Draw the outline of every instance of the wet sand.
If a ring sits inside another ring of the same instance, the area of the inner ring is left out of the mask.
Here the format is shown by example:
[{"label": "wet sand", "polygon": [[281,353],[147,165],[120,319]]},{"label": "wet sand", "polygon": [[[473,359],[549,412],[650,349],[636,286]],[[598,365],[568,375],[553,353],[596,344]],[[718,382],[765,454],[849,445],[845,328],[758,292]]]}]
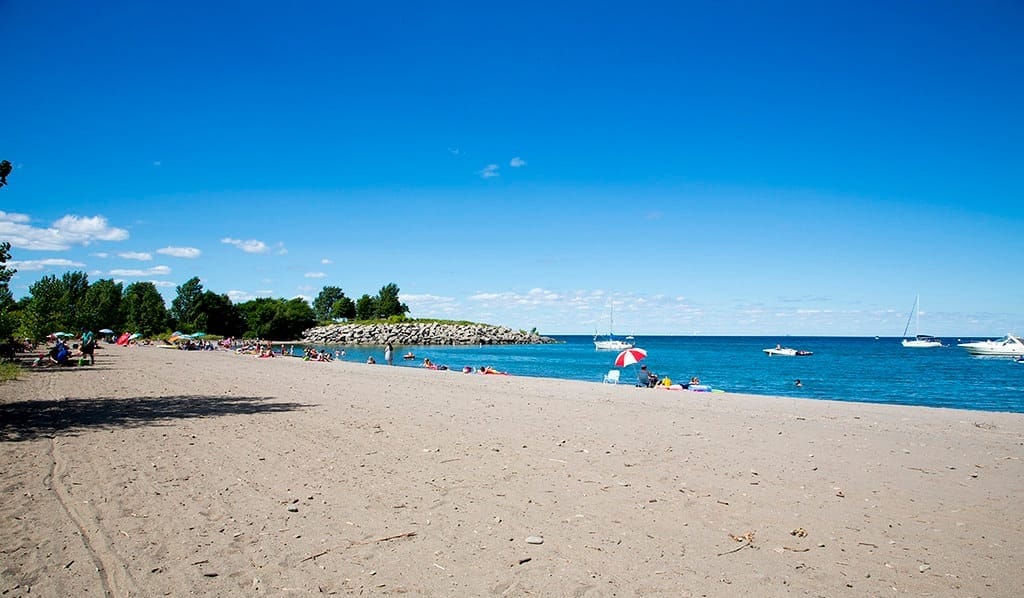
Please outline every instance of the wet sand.
[{"label": "wet sand", "polygon": [[301,596],[305,595],[542,596],[1019,596],[1023,583],[1024,526],[1019,515],[1024,489],[1024,415],[658,390],[567,381],[241,356],[226,352],[181,352],[150,347],[120,348],[103,345],[95,366],[26,371],[19,380],[0,384],[0,465],[3,469],[0,590],[3,596]]}]

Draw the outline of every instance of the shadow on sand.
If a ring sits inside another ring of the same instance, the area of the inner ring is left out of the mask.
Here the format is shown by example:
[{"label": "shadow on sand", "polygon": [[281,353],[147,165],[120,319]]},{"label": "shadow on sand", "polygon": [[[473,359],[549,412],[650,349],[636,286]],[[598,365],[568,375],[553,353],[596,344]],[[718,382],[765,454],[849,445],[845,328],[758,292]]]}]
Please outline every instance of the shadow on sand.
[{"label": "shadow on sand", "polygon": [[288,412],[308,407],[302,404],[274,402],[268,397],[176,396],[151,397],[31,400],[0,404],[0,441],[4,442],[29,440],[64,433],[116,427],[139,427],[178,419]]}]

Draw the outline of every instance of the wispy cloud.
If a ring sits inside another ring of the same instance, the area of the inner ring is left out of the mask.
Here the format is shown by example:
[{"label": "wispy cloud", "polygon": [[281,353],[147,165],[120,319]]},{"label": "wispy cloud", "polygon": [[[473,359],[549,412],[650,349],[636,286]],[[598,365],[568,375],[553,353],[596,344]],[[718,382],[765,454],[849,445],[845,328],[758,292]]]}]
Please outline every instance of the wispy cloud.
[{"label": "wispy cloud", "polygon": [[152,255],[148,253],[144,252],[122,252],[117,254],[120,258],[126,259],[144,261],[152,260]]},{"label": "wispy cloud", "polygon": [[157,249],[155,253],[175,257],[193,259],[201,256],[201,252],[199,249],[190,247],[182,247],[168,246],[168,247]]},{"label": "wispy cloud", "polygon": [[160,160],[156,160],[152,162],[153,167],[154,166],[157,167],[161,166],[162,162]]},{"label": "wispy cloud", "polygon": [[103,216],[85,217],[67,215],[52,223],[51,227],[43,228],[32,226],[30,217],[23,214],[0,212],[0,237],[10,242],[13,247],[24,249],[50,251],[66,250],[77,245],[86,246],[97,241],[122,241],[129,237],[128,230],[111,226]]},{"label": "wispy cloud", "polygon": [[172,288],[178,286],[174,283],[169,281],[154,280],[150,280],[151,283],[158,288]]},{"label": "wispy cloud", "polygon": [[496,177],[500,176],[499,170],[499,166],[496,164],[489,164],[477,173],[484,179]]},{"label": "wispy cloud", "polygon": [[221,240],[222,243],[232,245],[245,252],[257,254],[267,254],[271,249],[262,241],[258,240],[241,240],[228,237]]},{"label": "wispy cloud", "polygon": [[333,264],[333,261],[327,258],[325,258],[321,260],[321,264],[328,265]]},{"label": "wispy cloud", "polygon": [[460,149],[459,148],[455,148],[449,147],[448,150],[449,153],[456,156],[460,155],[462,153]]},{"label": "wispy cloud", "polygon": [[114,269],[109,271],[109,275],[115,276],[132,277],[159,276],[167,275],[171,273],[171,268],[161,265],[146,269]]},{"label": "wispy cloud", "polygon": [[10,268],[22,271],[38,271],[49,267],[60,268],[85,267],[84,263],[77,262],[65,259],[51,258],[40,260],[24,260],[20,261],[16,260],[9,261],[7,264]]},{"label": "wispy cloud", "polygon": [[326,273],[322,272],[308,272],[304,274],[305,279],[306,278],[324,278],[327,276]]},{"label": "wispy cloud", "polygon": [[527,165],[527,162],[521,158],[517,156],[512,158],[509,163],[510,167],[517,168],[522,167]]}]

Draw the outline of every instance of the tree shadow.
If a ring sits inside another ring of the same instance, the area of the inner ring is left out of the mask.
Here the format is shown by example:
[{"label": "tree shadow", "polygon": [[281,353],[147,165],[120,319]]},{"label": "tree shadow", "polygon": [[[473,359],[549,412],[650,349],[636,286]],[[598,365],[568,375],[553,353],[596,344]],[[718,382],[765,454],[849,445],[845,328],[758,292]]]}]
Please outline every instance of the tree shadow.
[{"label": "tree shadow", "polygon": [[292,402],[269,402],[273,397],[179,396],[116,398],[78,398],[20,401],[0,404],[0,442],[16,442],[93,429],[124,427],[130,428],[158,424],[178,419],[216,417],[230,415],[249,415],[295,411],[310,406]]}]

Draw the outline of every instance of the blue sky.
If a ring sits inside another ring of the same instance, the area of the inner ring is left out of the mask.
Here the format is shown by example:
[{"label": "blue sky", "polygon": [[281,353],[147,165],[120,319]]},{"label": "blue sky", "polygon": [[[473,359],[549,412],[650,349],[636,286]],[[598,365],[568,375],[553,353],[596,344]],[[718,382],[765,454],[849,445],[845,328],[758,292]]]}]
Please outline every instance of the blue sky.
[{"label": "blue sky", "polygon": [[991,336],[1024,331],[1024,182],[1024,6],[1019,2],[834,2],[440,3],[59,3],[0,1],[0,55],[6,56],[0,98],[0,156],[16,166],[0,196],[0,238],[12,241],[15,297],[44,275],[82,269],[93,279],[153,280],[170,302],[178,284],[198,275],[206,288],[242,301],[259,296],[312,298],[327,284],[356,297],[396,282],[414,317],[471,319],[553,334],[607,332],[612,304],[616,332],[637,334],[900,335],[916,294],[922,295],[922,332],[951,336]]}]

